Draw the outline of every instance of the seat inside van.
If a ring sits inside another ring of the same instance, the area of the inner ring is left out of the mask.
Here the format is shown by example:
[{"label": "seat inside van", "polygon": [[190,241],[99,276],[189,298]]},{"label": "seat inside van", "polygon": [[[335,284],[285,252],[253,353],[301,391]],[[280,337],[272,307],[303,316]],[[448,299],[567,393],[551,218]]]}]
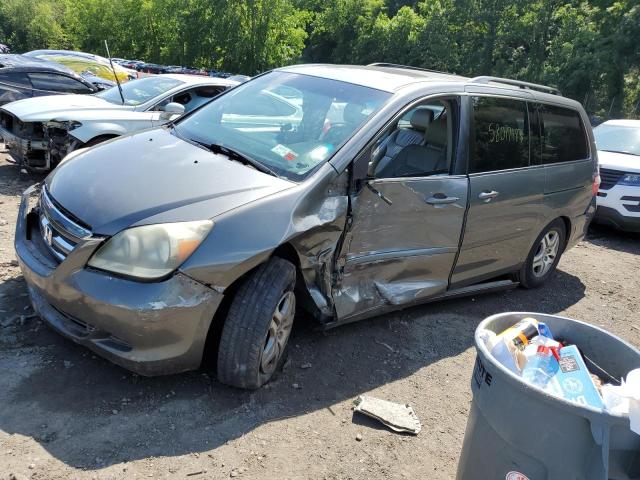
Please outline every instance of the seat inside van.
[{"label": "seat inside van", "polygon": [[410,128],[401,127],[402,119],[398,123],[398,128],[383,141],[374,154],[375,174],[376,178],[387,178],[413,176],[420,176],[448,172],[450,165],[452,142],[452,127],[446,106],[443,108],[443,101],[435,105],[419,106],[410,113]]}]

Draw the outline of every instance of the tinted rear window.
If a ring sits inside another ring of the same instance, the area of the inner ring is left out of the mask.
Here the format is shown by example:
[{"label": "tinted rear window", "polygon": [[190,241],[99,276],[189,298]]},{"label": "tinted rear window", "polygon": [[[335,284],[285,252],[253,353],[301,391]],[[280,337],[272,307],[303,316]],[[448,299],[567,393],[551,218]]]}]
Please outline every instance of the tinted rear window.
[{"label": "tinted rear window", "polygon": [[525,101],[488,97],[473,97],[473,137],[469,173],[478,173],[524,167],[529,166],[529,135],[527,105]]},{"label": "tinted rear window", "polygon": [[584,159],[589,156],[585,132],[578,112],[565,108],[548,105],[540,105],[539,112],[541,121],[542,151],[542,164],[549,164]]}]

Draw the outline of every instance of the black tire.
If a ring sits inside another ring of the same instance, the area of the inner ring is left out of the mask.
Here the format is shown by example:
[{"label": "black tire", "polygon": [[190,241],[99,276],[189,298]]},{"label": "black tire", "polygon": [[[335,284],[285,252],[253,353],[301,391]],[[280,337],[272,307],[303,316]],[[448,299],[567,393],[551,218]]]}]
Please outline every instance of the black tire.
[{"label": "black tire", "polygon": [[[566,230],[564,222],[560,219],[556,219],[544,228],[535,241],[527,258],[520,271],[519,276],[520,282],[523,287],[530,289],[539,287],[545,283],[554,272],[564,250],[566,234]],[[546,254],[542,242],[549,234],[557,236],[558,247],[556,253],[546,269],[540,267],[536,259],[541,254],[544,259],[551,259]]]},{"label": "black tire", "polygon": [[[287,311],[292,310],[290,321],[292,325],[295,314],[295,297],[294,290],[296,279],[296,270],[293,264],[281,258],[273,257],[250,275],[237,291],[231,303],[222,331],[218,352],[217,372],[219,381],[231,386],[248,389],[256,389],[269,381],[282,362],[291,327],[283,338],[278,332],[274,335],[274,322],[276,322],[276,309],[284,308],[286,302],[294,302]],[[276,357],[271,361],[267,362],[272,352]],[[272,341],[277,342],[274,347]],[[274,349],[268,348],[271,344]]]}]

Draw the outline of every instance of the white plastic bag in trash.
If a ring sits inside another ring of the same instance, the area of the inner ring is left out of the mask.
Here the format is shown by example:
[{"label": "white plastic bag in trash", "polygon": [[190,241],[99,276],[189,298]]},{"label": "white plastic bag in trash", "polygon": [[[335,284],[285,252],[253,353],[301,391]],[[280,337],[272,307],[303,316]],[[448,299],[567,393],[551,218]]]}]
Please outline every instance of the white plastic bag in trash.
[{"label": "white plastic bag in trash", "polygon": [[629,414],[631,430],[640,435],[640,369],[636,369],[627,374],[627,381],[625,385],[627,389],[627,396],[629,399]]},{"label": "white plastic bag in trash", "polygon": [[616,414],[628,414],[630,422],[630,429],[634,432],[640,435],[640,369],[635,369],[630,372],[620,386],[606,385],[602,386],[602,394],[605,407],[609,412]]}]

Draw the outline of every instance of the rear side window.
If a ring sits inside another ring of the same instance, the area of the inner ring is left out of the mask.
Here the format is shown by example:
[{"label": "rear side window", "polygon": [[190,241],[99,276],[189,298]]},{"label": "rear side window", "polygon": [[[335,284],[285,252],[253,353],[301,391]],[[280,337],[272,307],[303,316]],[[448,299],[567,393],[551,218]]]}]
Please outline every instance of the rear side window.
[{"label": "rear side window", "polygon": [[473,97],[473,120],[472,145],[470,158],[469,173],[478,173],[525,167],[529,166],[529,125],[526,101],[489,97]]},{"label": "rear side window", "polygon": [[21,88],[32,88],[28,78],[26,74],[22,73],[12,73],[6,72],[4,73],[0,72],[0,86],[3,84],[10,86],[15,86]]},{"label": "rear side window", "polygon": [[548,105],[540,105],[538,110],[541,123],[540,132],[542,141],[541,158],[543,164],[549,164],[584,159],[589,156],[585,132],[578,112],[565,108]]},{"label": "rear side window", "polygon": [[72,78],[62,75],[54,73],[30,73],[28,74],[34,89],[54,92],[71,93],[83,94],[92,93],[91,89],[82,83]]}]

